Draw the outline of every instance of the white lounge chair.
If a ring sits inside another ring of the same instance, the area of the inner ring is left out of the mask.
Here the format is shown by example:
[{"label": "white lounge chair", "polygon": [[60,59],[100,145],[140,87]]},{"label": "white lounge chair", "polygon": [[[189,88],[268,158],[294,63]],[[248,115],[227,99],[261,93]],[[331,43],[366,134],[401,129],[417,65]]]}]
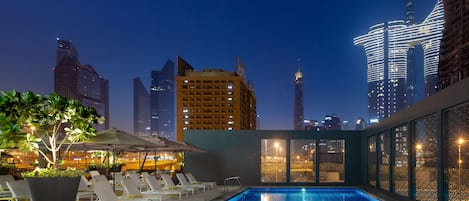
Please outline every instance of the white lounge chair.
[{"label": "white lounge chair", "polygon": [[95,170],[90,170],[89,173],[91,177],[92,178],[93,178],[98,175],[100,175],[99,171]]},{"label": "white lounge chair", "polygon": [[128,178],[122,181],[122,184],[124,189],[124,193],[126,196],[135,197],[141,197],[150,199],[154,200],[155,199],[162,200],[162,196],[161,195],[151,194],[142,194],[138,188],[137,184],[134,183],[132,179]]},{"label": "white lounge chair", "polygon": [[9,190],[7,185],[6,184],[7,181],[15,181],[14,177],[11,175],[0,175],[0,196],[3,197],[9,197],[11,196],[11,192]]},{"label": "white lounge chair", "polygon": [[90,201],[93,201],[95,196],[94,195],[94,191],[91,187],[90,189],[90,185],[87,179],[83,176],[82,176],[80,181],[76,200],[78,201],[83,198],[90,198]]},{"label": "white lounge chair", "polygon": [[176,186],[168,174],[162,174],[161,176],[164,182],[166,190],[167,189],[182,189],[187,191],[191,191],[193,196],[195,192],[195,187],[190,187]]},{"label": "white lounge chair", "polygon": [[30,195],[29,189],[27,184],[25,180],[20,180],[16,181],[7,181],[6,184],[8,187],[11,193],[11,199],[12,197],[15,201],[24,200],[31,200]]},{"label": "white lounge chair", "polygon": [[184,187],[191,187],[203,189],[203,191],[204,193],[206,189],[206,185],[202,184],[191,184],[186,178],[183,173],[177,173],[176,176],[177,177],[179,181],[181,186]]},{"label": "white lounge chair", "polygon": [[145,184],[136,172],[131,171],[129,172],[128,173],[128,177],[133,180],[133,182],[137,185],[139,190],[142,191],[143,191],[143,189],[147,190],[147,186]]},{"label": "white lounge chair", "polygon": [[118,200],[125,201],[150,201],[154,199],[147,198],[143,198],[143,194],[142,196],[122,196],[118,197],[114,192],[108,182],[99,181],[101,182],[96,182],[94,185],[94,190],[97,196],[99,201],[120,201]]},{"label": "white lounge chair", "polygon": [[182,197],[182,194],[185,193],[187,198],[187,191],[186,191],[183,189],[164,189],[162,188],[160,183],[156,180],[156,178],[150,175],[151,176],[144,177],[144,179],[147,183],[149,187],[149,188],[146,192],[142,192],[142,194],[152,194],[171,195],[179,195],[179,199],[183,198]]},{"label": "white lounge chair", "polygon": [[199,181],[190,173],[186,173],[185,175],[191,184],[202,184],[206,185],[210,188],[212,189],[216,186],[216,182],[207,182]]}]

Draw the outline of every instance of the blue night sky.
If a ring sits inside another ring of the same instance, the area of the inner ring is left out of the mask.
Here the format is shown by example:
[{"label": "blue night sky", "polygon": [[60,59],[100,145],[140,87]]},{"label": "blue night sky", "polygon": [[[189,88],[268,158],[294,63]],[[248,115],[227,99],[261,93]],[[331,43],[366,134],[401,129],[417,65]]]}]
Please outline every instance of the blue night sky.
[{"label": "blue night sky", "polygon": [[[297,69],[297,58],[301,58],[301,68],[304,78],[304,98],[305,118],[320,120],[326,115],[336,113],[341,119],[353,122],[359,117],[367,118],[366,58],[363,48],[353,45],[352,38],[367,33],[370,26],[387,20],[405,19],[405,0],[397,1],[346,0],[328,1],[310,1],[235,0],[161,1],[156,0],[140,1],[98,1],[88,0],[56,1],[0,1],[0,90],[30,90],[46,95],[53,91],[53,67],[55,63],[56,37],[72,40],[79,53],[81,64],[91,64],[98,73],[110,81],[110,126],[133,132],[133,92],[132,79],[139,76],[149,87],[151,71],[161,69],[167,59],[175,60],[178,54],[198,70],[209,67],[234,71],[236,56],[240,56],[246,67],[247,76],[254,84],[261,129],[278,129],[287,130],[293,128],[294,74]],[[436,0],[415,0],[417,22],[421,22],[434,6]]]}]

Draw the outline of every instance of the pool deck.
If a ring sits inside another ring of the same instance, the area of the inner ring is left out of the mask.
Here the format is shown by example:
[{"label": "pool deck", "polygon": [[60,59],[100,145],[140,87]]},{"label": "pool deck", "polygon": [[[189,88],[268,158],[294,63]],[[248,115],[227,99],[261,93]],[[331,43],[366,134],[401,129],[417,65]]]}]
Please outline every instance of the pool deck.
[{"label": "pool deck", "polygon": [[[187,197],[185,197],[180,201],[224,201],[242,191],[248,187],[232,186],[228,186],[225,190],[224,186],[216,186],[214,189],[203,192],[196,193],[195,195],[191,195]],[[393,194],[383,190],[378,190],[368,187],[360,187],[362,186],[356,187],[364,191],[373,195],[379,199],[383,201],[411,201],[410,199]],[[170,200],[176,201],[179,199],[164,199],[165,201]]]}]

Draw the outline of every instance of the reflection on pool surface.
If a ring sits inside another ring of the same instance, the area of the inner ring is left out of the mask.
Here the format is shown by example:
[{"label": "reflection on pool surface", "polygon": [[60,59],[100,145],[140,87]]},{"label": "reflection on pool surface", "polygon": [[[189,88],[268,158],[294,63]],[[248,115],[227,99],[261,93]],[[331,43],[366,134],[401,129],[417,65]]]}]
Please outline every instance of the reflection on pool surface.
[{"label": "reflection on pool surface", "polygon": [[379,200],[371,196],[356,188],[329,188],[324,188],[250,188],[244,191],[227,200],[229,201],[379,201]]}]

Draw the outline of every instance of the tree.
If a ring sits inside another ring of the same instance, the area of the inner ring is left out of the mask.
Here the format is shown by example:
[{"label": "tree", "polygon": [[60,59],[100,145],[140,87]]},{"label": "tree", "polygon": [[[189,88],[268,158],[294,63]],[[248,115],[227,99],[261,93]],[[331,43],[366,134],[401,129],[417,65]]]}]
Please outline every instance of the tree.
[{"label": "tree", "polygon": [[54,93],[44,97],[39,94],[29,91],[19,93],[14,90],[9,92],[1,92],[0,101],[0,147],[5,148],[19,148],[24,151],[37,151],[48,163],[48,168],[55,169],[60,165],[57,152],[65,147],[66,153],[74,143],[85,140],[95,135],[95,129],[91,126],[94,124],[102,124],[104,119],[98,115],[94,108],[83,106],[78,100],[70,100]]}]

